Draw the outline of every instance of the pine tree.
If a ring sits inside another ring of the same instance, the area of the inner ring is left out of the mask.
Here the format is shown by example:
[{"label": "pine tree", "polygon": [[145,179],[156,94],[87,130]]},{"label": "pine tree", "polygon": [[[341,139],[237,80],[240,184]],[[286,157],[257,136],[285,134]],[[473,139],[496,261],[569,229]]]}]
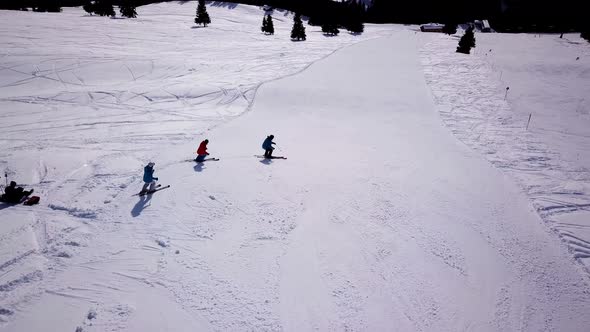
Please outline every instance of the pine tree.
[{"label": "pine tree", "polygon": [[120,6],[120,12],[123,17],[132,18],[136,18],[137,14],[136,9],[136,5],[134,1],[135,0],[123,0]]},{"label": "pine tree", "polygon": [[267,30],[268,34],[273,35],[274,35],[274,24],[271,15],[267,15]]},{"label": "pine tree", "polygon": [[346,14],[344,18],[343,25],[350,33],[355,34],[360,34],[364,32],[364,24],[363,22],[365,14],[365,8],[363,4],[357,1],[350,0],[347,7]]},{"label": "pine tree", "polygon": [[109,16],[113,17],[116,15],[111,1],[109,0],[97,0],[94,4],[94,11],[97,15],[104,16]]},{"label": "pine tree", "polygon": [[293,27],[291,33],[291,39],[294,40],[300,41],[301,40],[306,40],[305,28],[303,25],[300,14],[296,13],[294,17],[294,22]]},{"label": "pine tree", "polygon": [[45,10],[48,12],[61,12],[62,10],[59,0],[47,0]]},{"label": "pine tree", "polygon": [[83,5],[83,9],[88,13],[91,15],[94,13],[95,9],[95,4],[93,2],[89,1],[87,3]]},{"label": "pine tree", "polygon": [[582,32],[580,36],[584,39],[588,41],[589,43],[590,41],[590,31],[584,31],[586,32]]},{"label": "pine tree", "polygon": [[38,12],[61,12],[62,10],[59,0],[45,0],[43,1],[36,1],[36,5],[33,6],[33,11]]},{"label": "pine tree", "polygon": [[333,23],[324,23],[322,26],[322,32],[327,35],[331,35],[333,36],[338,35],[339,31],[337,24]]},{"label": "pine tree", "polygon": [[0,9],[29,11],[28,10],[27,6],[31,7],[31,3],[27,1],[11,0],[4,0],[0,1]]},{"label": "pine tree", "polygon": [[461,38],[459,42],[459,46],[457,48],[456,52],[467,54],[470,54],[470,49],[476,45],[475,43],[474,30],[473,26],[470,26],[466,31],[464,35]]},{"label": "pine tree", "polygon": [[206,9],[206,7],[205,0],[198,0],[198,5],[196,10],[196,14],[195,23],[198,24],[202,24],[205,28],[209,23],[210,25],[211,21]]},{"label": "pine tree", "polygon": [[263,18],[261,29],[262,32],[266,34],[268,29],[267,15],[266,17],[266,14]]},{"label": "pine tree", "polygon": [[457,24],[453,23],[447,23],[443,26],[442,31],[442,32],[446,34],[451,35],[455,34],[457,31]]},{"label": "pine tree", "polygon": [[263,21],[261,29],[265,34],[274,34],[274,26],[273,22],[272,17],[271,15],[265,15],[263,19]]},{"label": "pine tree", "polygon": [[390,20],[390,19],[396,11],[396,7],[405,6],[398,1],[384,0],[371,0],[371,6],[367,9],[367,14],[371,22],[384,23]]},{"label": "pine tree", "polygon": [[364,32],[364,23],[361,21],[357,21],[353,22],[350,22],[346,27],[347,30],[351,33],[356,34],[360,34]]}]

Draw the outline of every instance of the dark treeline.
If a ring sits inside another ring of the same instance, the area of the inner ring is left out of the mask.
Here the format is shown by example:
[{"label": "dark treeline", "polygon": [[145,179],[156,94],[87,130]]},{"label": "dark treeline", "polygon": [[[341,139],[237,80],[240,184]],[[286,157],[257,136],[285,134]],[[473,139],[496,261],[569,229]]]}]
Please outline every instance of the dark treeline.
[{"label": "dark treeline", "polygon": [[[320,25],[337,20],[339,24],[345,24],[347,20],[361,20],[365,22],[384,23],[400,23],[417,24],[431,22],[447,23],[451,22],[460,23],[481,19],[488,19],[495,30],[500,31],[529,32],[560,32],[585,30],[590,11],[590,0],[426,0],[373,0],[372,5],[365,12],[364,7],[353,0],[343,2],[327,0],[227,0],[226,2],[240,3],[261,6],[266,5],[299,13],[310,18],[310,24]],[[87,0],[1,0],[0,9],[15,9],[41,7],[47,6],[51,7],[82,6]],[[159,0],[136,0],[138,6],[163,1]],[[112,0],[113,5],[117,5],[122,1]]]},{"label": "dark treeline", "polygon": [[[312,24],[321,25],[325,20],[337,18],[340,21],[349,20],[352,16],[355,19],[365,19],[364,14],[364,6],[356,3],[355,0],[350,0],[344,3],[327,0],[231,0],[226,2],[240,3],[261,6],[266,5],[299,13],[305,16],[312,18]],[[0,0],[0,9],[29,9],[43,7],[51,3],[51,7],[63,7],[82,6],[88,3],[90,0]],[[166,0],[135,0],[134,3],[138,6],[160,2],[166,2]],[[112,0],[108,1],[113,5],[120,5],[124,0]]]},{"label": "dark treeline", "polygon": [[469,22],[478,19],[488,19],[494,29],[498,31],[531,32],[560,32],[584,29],[583,23],[587,24],[590,0],[463,0],[428,0],[410,1],[388,0],[374,0],[368,11],[368,21],[379,23],[424,23],[431,22],[446,23],[450,22],[459,23]]},{"label": "dark treeline", "polygon": [[588,30],[590,7],[590,1],[586,0],[561,0],[557,1],[541,0],[504,0],[500,13],[495,16],[491,26],[497,25],[499,30],[506,31],[547,32],[562,32]]},{"label": "dark treeline", "polygon": [[260,6],[269,6],[274,8],[287,10],[293,12],[298,13],[309,18],[308,23],[312,25],[322,25],[326,23],[336,23],[345,27],[367,20],[366,12],[366,8],[360,0],[345,0],[341,1],[323,0],[230,0],[224,2],[229,2]]},{"label": "dark treeline", "polygon": [[[94,1],[90,0],[0,0],[0,9],[23,10],[52,11],[57,11],[55,10],[38,10],[41,9],[50,8],[73,7],[82,6]],[[146,0],[131,0],[136,6],[139,6],[159,2],[164,2],[166,1]],[[123,5],[129,2],[130,0],[105,0],[112,5]]]}]

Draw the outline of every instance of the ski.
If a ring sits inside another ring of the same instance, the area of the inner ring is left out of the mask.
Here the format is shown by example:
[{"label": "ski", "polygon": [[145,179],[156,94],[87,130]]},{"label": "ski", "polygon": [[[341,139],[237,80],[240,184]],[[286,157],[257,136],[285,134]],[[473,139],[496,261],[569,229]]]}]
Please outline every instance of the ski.
[{"label": "ski", "polygon": [[281,156],[276,156],[266,157],[262,155],[255,155],[255,157],[263,159],[285,159],[286,161],[287,157]]},{"label": "ski", "polygon": [[171,186],[169,185],[163,186],[160,184],[158,184],[155,188],[155,189],[144,191],[146,192],[140,192],[133,195],[134,196],[143,196],[148,194],[152,194],[163,189],[169,188]]},{"label": "ski", "polygon": [[142,194],[140,192],[139,196],[149,195],[161,190],[165,189],[170,187],[170,185],[165,185],[167,186],[162,186],[152,190],[148,190],[148,191]]},{"label": "ski", "polygon": [[[218,161],[221,159],[217,158],[207,158],[203,160],[203,162],[206,161]],[[197,159],[189,159],[184,161],[191,162],[199,162],[195,160]]]}]

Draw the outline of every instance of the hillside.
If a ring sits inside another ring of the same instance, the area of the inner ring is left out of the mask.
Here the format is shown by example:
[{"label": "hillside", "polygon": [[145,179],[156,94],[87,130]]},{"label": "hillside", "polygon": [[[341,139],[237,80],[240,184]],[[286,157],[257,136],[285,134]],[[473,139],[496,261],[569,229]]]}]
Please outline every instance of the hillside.
[{"label": "hillside", "polygon": [[[588,274],[549,226],[523,183],[545,188],[542,182],[525,182],[486,154],[476,140],[467,140],[462,125],[471,118],[448,115],[444,107],[467,99],[459,69],[446,71],[453,56],[439,51],[454,44],[447,37],[418,34],[412,26],[368,25],[361,36],[324,37],[318,28],[307,26],[307,42],[290,42],[291,14],[275,11],[275,36],[260,33],[263,10],[257,7],[222,3],[208,8],[213,23],[206,28],[193,27],[195,2],[155,4],[138,8],[139,19],[130,20],[89,17],[78,7],[57,15],[0,11],[0,39],[5,46],[0,52],[1,168],[42,197],[38,207],[0,205],[0,327],[6,331],[334,331],[581,330],[590,325]],[[160,184],[172,186],[152,195],[138,197],[143,165],[153,160]],[[274,133],[278,154],[288,160],[260,160],[262,139]],[[200,140],[210,139],[209,152],[221,161],[200,164],[190,161]],[[505,108],[495,88],[476,111],[486,111],[486,100]],[[470,70],[470,82],[482,82],[489,72]],[[536,77],[505,69],[506,80]],[[547,138],[542,153],[560,149]],[[468,67],[481,59],[481,54],[458,63]],[[509,155],[509,147],[497,152],[498,159]],[[500,56],[492,63],[509,68]],[[585,191],[585,182],[573,182]]]}]

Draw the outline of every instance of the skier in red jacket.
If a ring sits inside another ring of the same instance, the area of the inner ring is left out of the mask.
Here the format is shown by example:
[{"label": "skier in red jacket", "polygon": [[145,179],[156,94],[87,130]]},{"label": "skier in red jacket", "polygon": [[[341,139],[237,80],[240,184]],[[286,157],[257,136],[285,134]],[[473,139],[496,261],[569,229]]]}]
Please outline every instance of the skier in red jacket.
[{"label": "skier in red jacket", "polygon": [[194,160],[197,162],[203,162],[205,159],[209,154],[207,151],[207,144],[209,143],[208,139],[205,139],[205,140],[201,142],[197,150],[197,158]]}]

